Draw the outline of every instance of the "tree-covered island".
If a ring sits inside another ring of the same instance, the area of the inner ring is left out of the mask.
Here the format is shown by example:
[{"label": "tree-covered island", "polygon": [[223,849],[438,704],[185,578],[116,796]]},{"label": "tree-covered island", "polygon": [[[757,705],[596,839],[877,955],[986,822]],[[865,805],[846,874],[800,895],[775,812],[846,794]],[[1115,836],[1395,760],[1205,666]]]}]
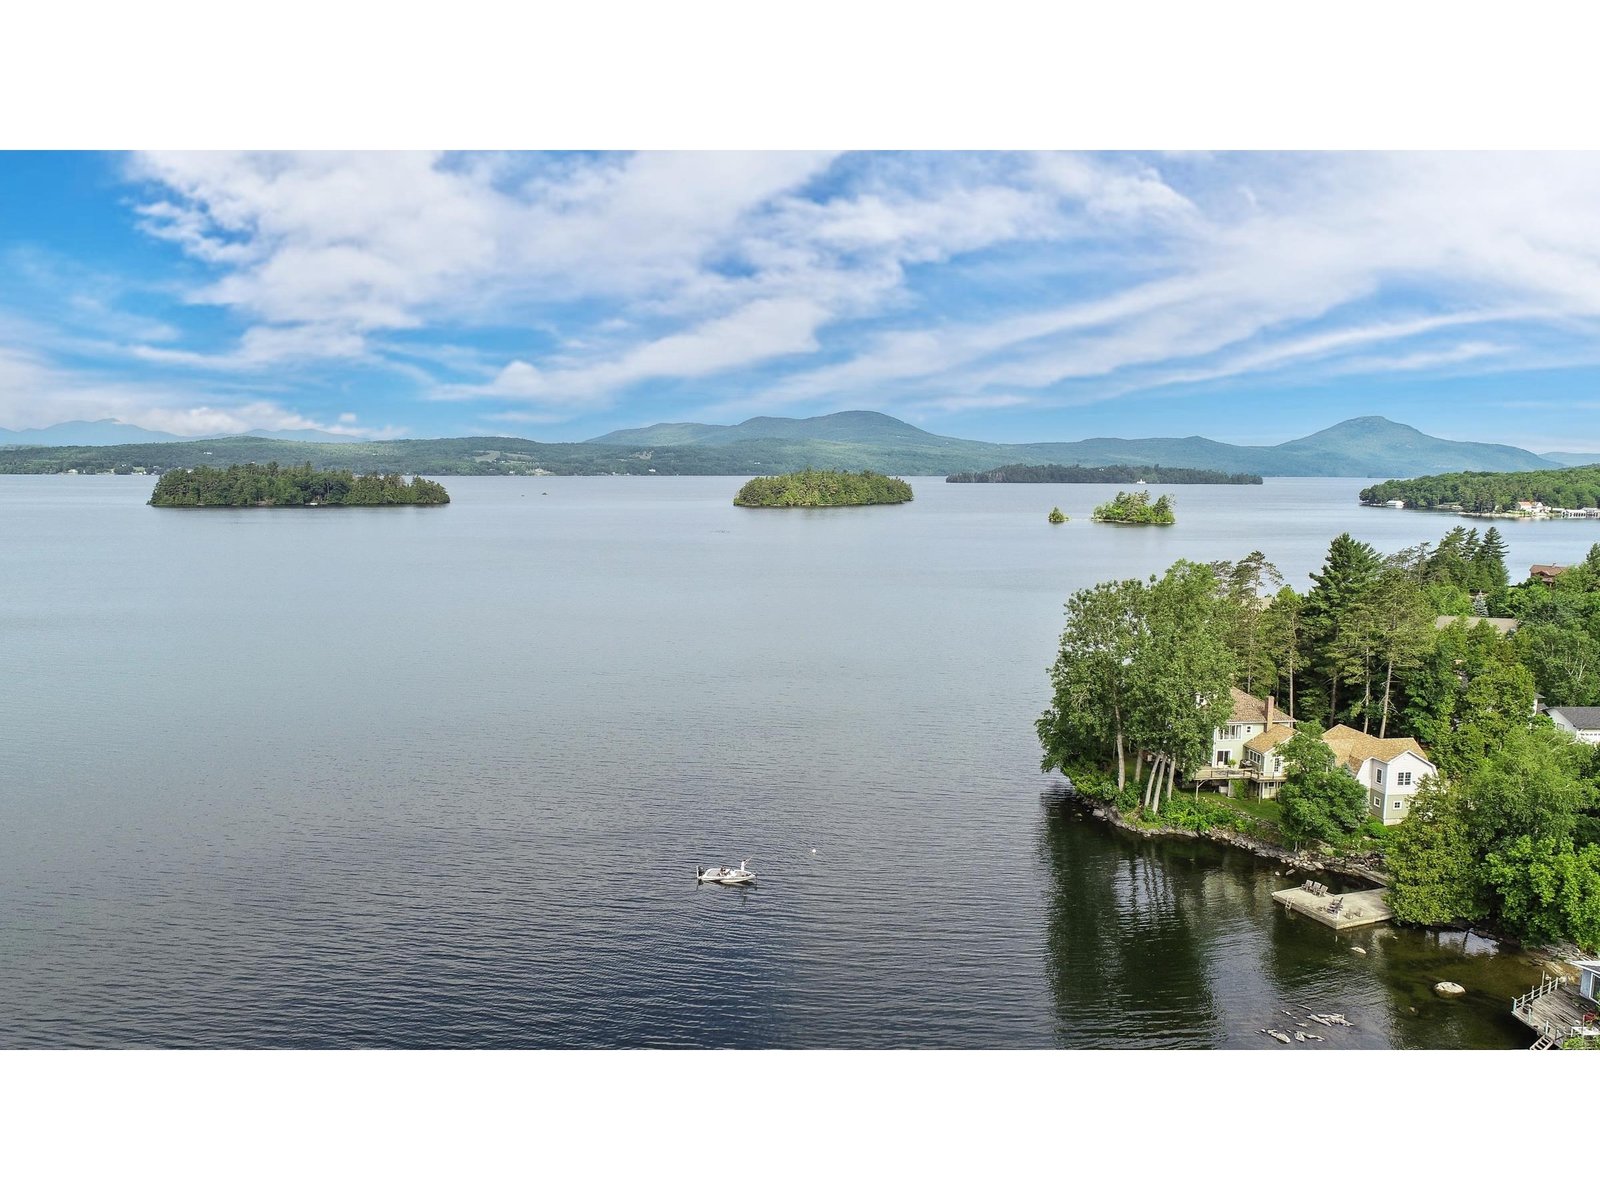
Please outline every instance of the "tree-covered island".
[{"label": "tree-covered island", "polygon": [[734,505],[745,507],[820,507],[898,504],[913,500],[912,488],[902,480],[869,471],[855,472],[805,469],[791,474],[755,478],[746,483],[734,498]]},{"label": "tree-covered island", "polygon": [[1600,749],[1561,729],[1536,702],[1536,692],[1551,706],[1600,706],[1600,546],[1552,581],[1509,582],[1504,541],[1458,526],[1439,540],[1385,556],[1346,533],[1334,540],[1308,591],[1293,590],[1259,551],[1237,562],[1177,562],[1161,577],[1104,582],[1069,596],[1059,654],[1051,670],[1053,702],[1036,723],[1046,771],[1062,768],[1096,812],[1130,826],[1207,834],[1280,856],[1343,856],[1344,865],[1387,878],[1395,918],[1418,925],[1485,928],[1533,943],[1571,943],[1600,950]]},{"label": "tree-covered island", "polygon": [[265,464],[236,464],[225,468],[197,467],[163,472],[148,503],[160,507],[255,507],[430,506],[450,503],[444,486],[418,476],[408,481],[400,474],[357,475],[347,471],[318,471],[307,465],[283,467],[274,462]]},{"label": "tree-covered island", "polygon": [[1209,469],[1151,466],[1092,466],[1049,464],[1043,465],[1014,464],[983,471],[961,472],[947,475],[946,483],[1064,483],[1201,484],[1258,485],[1264,482],[1260,474],[1232,473]]},{"label": "tree-covered island", "polygon": [[1096,507],[1091,520],[1106,523],[1168,526],[1176,522],[1170,496],[1164,494],[1152,502],[1148,491],[1129,493],[1119,491],[1114,499]]},{"label": "tree-covered island", "polygon": [[1463,472],[1390,480],[1361,490],[1360,500],[1368,505],[1454,511],[1474,516],[1591,515],[1600,510],[1600,463],[1545,471],[1505,472]]}]

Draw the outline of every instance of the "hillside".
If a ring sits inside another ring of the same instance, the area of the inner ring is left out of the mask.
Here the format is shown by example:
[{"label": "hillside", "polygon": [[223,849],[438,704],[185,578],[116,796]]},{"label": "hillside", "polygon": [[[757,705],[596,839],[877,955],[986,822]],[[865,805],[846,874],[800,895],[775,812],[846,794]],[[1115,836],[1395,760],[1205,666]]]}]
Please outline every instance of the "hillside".
[{"label": "hillside", "polygon": [[475,437],[368,442],[317,442],[249,437],[139,444],[52,446],[0,446],[0,473],[128,470],[254,462],[309,463],[320,469],[460,475],[485,474],[645,474],[764,475],[814,468],[928,476],[991,470],[1003,465],[1157,466],[1260,475],[1399,477],[1425,472],[1549,470],[1552,461],[1510,446],[1446,441],[1380,417],[1358,418],[1279,446],[1238,446],[1203,438],[1096,438],[1073,442],[1019,444],[982,442],[940,436],[881,413],[855,411],[810,418],[755,418],[733,426],[682,423],[619,431],[582,443],[543,443],[512,437]]}]

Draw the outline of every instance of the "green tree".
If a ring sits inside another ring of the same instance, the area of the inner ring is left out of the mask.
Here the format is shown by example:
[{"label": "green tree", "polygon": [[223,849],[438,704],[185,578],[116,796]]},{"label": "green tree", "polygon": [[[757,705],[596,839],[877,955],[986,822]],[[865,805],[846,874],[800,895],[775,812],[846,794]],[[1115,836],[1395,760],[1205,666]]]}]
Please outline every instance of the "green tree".
[{"label": "green tree", "polygon": [[1432,776],[1422,779],[1407,819],[1394,829],[1385,857],[1390,876],[1390,903],[1397,918],[1405,922],[1428,925],[1446,924],[1459,920],[1482,920],[1487,914],[1479,873],[1480,864],[1458,794],[1443,780]]},{"label": "green tree", "polygon": [[1054,701],[1035,724],[1044,753],[1042,770],[1063,769],[1078,761],[1104,761],[1107,751],[1114,749],[1119,791],[1127,785],[1126,752],[1133,705],[1131,667],[1145,629],[1146,587],[1138,579],[1107,582],[1074,593],[1065,604],[1067,619],[1056,661],[1050,671]]},{"label": "green tree", "polygon": [[1159,812],[1163,785],[1170,795],[1176,773],[1196,767],[1208,757],[1214,732],[1231,714],[1231,685],[1237,663],[1227,641],[1229,612],[1214,573],[1208,566],[1180,560],[1146,590],[1145,634],[1137,643],[1130,670],[1133,703],[1129,725],[1137,744],[1152,752],[1156,762],[1148,789],[1147,807]]},{"label": "green tree", "polygon": [[1266,610],[1262,633],[1263,643],[1275,666],[1278,679],[1286,681],[1287,711],[1291,718],[1295,717],[1297,675],[1301,664],[1301,644],[1303,636],[1303,597],[1287,585],[1279,589]]},{"label": "green tree", "polygon": [[1048,520],[1050,524],[1057,525],[1065,523],[1068,519],[1059,507],[1053,507],[1048,515]]},{"label": "green tree", "polygon": [[1279,752],[1286,762],[1286,778],[1278,796],[1282,811],[1280,828],[1297,842],[1314,840],[1337,842],[1363,825],[1369,812],[1370,804],[1366,788],[1338,763],[1333,750],[1318,737],[1301,730],[1283,744]]},{"label": "green tree", "polygon": [[[1357,609],[1380,574],[1382,562],[1375,549],[1344,532],[1332,541],[1322,572],[1312,574],[1313,586],[1304,601],[1301,617],[1304,634],[1304,657],[1319,677],[1318,683],[1328,697],[1324,708],[1318,696],[1318,715],[1325,716],[1330,725],[1340,719],[1339,684],[1356,659],[1365,660],[1367,640],[1344,632],[1355,619]],[[1307,693],[1304,700],[1308,702],[1313,698]]]},{"label": "green tree", "polygon": [[1543,943],[1571,940],[1588,950],[1600,948],[1600,845],[1574,846],[1570,841],[1551,837],[1537,838],[1524,834],[1488,856],[1485,868],[1486,880],[1498,895],[1501,921],[1507,928],[1527,940]]}]

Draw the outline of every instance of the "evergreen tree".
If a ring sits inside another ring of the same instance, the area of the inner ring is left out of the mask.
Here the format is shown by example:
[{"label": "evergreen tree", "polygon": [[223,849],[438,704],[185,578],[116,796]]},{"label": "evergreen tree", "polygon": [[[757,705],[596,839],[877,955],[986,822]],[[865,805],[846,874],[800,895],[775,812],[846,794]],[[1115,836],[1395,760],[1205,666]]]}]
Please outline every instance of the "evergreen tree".
[{"label": "evergreen tree", "polygon": [[[1319,713],[1327,716],[1329,725],[1341,719],[1340,682],[1349,672],[1354,659],[1364,657],[1368,642],[1356,632],[1346,632],[1366,594],[1378,577],[1383,562],[1372,547],[1343,532],[1332,542],[1322,571],[1312,573],[1313,586],[1305,600],[1301,617],[1304,636],[1305,661],[1316,675],[1316,682],[1326,698],[1325,708],[1317,695]],[[1308,702],[1313,697],[1308,688],[1302,694]]]}]

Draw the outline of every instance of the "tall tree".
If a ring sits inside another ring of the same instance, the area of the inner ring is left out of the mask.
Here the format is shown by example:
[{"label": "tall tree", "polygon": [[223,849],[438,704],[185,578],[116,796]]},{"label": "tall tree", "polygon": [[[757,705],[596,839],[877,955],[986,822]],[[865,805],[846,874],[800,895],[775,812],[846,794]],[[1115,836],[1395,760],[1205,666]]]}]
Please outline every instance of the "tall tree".
[{"label": "tall tree", "polygon": [[1295,717],[1296,678],[1301,664],[1301,644],[1303,637],[1303,597],[1288,586],[1280,588],[1266,611],[1263,632],[1263,641],[1274,663],[1278,677],[1287,681],[1287,711],[1291,719]]},{"label": "tall tree", "polygon": [[[1155,754],[1156,775],[1170,795],[1176,772],[1195,768],[1208,757],[1214,731],[1231,715],[1231,686],[1237,663],[1228,642],[1229,609],[1211,567],[1180,560],[1148,588],[1145,611],[1146,634],[1136,649],[1131,666],[1133,709],[1132,727],[1137,743]],[[1154,790],[1150,807],[1159,812],[1161,791]]]},{"label": "tall tree", "polygon": [[1349,635],[1341,643],[1341,632],[1353,619],[1358,606],[1380,573],[1382,559],[1371,546],[1343,532],[1332,542],[1322,571],[1312,573],[1313,586],[1305,599],[1302,616],[1306,655],[1327,695],[1326,715],[1330,724],[1340,719],[1339,684],[1348,667],[1351,644]]},{"label": "tall tree", "polygon": [[1140,580],[1104,582],[1073,594],[1066,603],[1067,620],[1056,661],[1050,670],[1054,701],[1035,724],[1044,752],[1042,770],[1062,769],[1077,761],[1102,761],[1108,748],[1114,748],[1119,791],[1126,786],[1127,733],[1131,717],[1131,667],[1144,631],[1147,589]]},{"label": "tall tree", "polygon": [[1219,580],[1229,613],[1228,640],[1238,664],[1236,682],[1246,692],[1256,695],[1258,687],[1271,687],[1276,670],[1275,660],[1268,642],[1268,598],[1262,594],[1264,589],[1276,590],[1284,584],[1282,574],[1258,549],[1237,562],[1212,562],[1211,568]]}]

